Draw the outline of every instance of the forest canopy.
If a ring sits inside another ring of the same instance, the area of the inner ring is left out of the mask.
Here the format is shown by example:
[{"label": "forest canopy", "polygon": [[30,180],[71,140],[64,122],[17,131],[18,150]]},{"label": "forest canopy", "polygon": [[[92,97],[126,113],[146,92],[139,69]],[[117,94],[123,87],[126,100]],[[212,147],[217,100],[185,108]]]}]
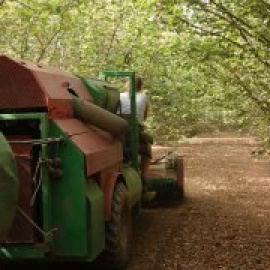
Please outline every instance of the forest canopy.
[{"label": "forest canopy", "polygon": [[269,81],[270,51],[270,3],[266,0],[137,0],[34,0],[1,0],[0,5],[0,53],[37,62],[42,62],[69,71],[85,74],[93,78],[104,70],[131,70],[137,72],[143,76],[145,88],[151,98],[151,114],[147,124],[157,141],[177,140],[187,136],[193,136],[203,132],[222,130],[239,130],[262,135],[269,139],[270,97]]}]

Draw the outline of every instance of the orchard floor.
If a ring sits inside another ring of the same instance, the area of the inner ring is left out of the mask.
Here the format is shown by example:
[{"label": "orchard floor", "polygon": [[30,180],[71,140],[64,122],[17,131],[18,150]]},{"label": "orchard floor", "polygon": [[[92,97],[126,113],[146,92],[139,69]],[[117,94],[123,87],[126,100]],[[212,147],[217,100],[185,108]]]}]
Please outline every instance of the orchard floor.
[{"label": "orchard floor", "polygon": [[[185,198],[182,204],[171,208],[165,208],[145,209],[142,214],[134,220],[134,234],[133,257],[127,270],[156,269],[211,270],[222,269],[251,270],[270,270],[270,158],[255,159],[251,154],[252,150],[256,149],[257,143],[254,139],[247,137],[241,137],[235,134],[219,134],[216,136],[192,139],[177,146],[179,154],[184,155],[185,167]],[[166,148],[158,148],[158,152],[167,152]]]},{"label": "orchard floor", "polygon": [[[252,150],[256,149],[257,143],[255,139],[248,137],[242,137],[236,134],[226,134],[222,133],[214,136],[195,138],[179,144],[174,148],[179,154],[184,156],[185,174],[185,198],[181,204],[169,207],[143,208],[141,215],[135,217],[133,221],[133,237],[132,258],[126,270],[157,270],[161,269],[206,270],[228,269],[243,270],[270,270],[270,157],[254,158],[251,154]],[[72,269],[101,269],[83,264],[81,265],[70,265]],[[164,147],[156,147],[155,151],[159,156],[169,150]],[[46,269],[59,269],[51,265]],[[35,269],[39,269],[38,265]]]}]

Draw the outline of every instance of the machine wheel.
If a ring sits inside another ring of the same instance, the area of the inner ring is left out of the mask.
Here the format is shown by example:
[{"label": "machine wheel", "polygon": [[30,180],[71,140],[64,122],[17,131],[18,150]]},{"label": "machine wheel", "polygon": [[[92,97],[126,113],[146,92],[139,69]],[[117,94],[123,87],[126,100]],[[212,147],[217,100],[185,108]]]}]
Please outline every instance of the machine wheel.
[{"label": "machine wheel", "polygon": [[9,146],[1,132],[0,133],[0,218],[0,245],[5,239],[6,235],[9,230],[15,215],[18,199],[18,188],[19,186],[17,172],[17,168],[15,158]]},{"label": "machine wheel", "polygon": [[114,191],[112,205],[112,214],[111,219],[106,225],[106,244],[104,256],[104,260],[105,264],[110,266],[110,269],[113,268],[117,269],[125,267],[128,262],[130,258],[131,249],[132,227],[132,221],[131,210],[129,204],[128,194],[126,186],[120,182],[116,184]]}]

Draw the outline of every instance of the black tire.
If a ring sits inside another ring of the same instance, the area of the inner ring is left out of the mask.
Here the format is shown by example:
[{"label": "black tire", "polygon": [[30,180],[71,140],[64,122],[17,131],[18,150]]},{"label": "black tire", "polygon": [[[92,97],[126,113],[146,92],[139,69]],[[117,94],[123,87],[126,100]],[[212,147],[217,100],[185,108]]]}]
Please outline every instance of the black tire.
[{"label": "black tire", "polygon": [[126,186],[120,182],[116,184],[114,191],[112,205],[112,213],[111,220],[106,223],[106,236],[105,234],[106,243],[105,250],[103,258],[103,262],[111,269],[120,269],[125,267],[130,260],[131,250],[132,226],[132,219],[131,210],[129,205],[128,192]]}]

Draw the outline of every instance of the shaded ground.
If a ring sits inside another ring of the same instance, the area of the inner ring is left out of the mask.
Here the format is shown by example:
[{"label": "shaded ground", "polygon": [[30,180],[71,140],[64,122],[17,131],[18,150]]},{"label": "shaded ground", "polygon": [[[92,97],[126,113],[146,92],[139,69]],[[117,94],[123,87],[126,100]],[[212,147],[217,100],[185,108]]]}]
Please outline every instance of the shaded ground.
[{"label": "shaded ground", "polygon": [[[190,270],[231,269],[270,269],[270,158],[254,159],[250,153],[255,148],[256,142],[250,138],[242,138],[226,133],[224,138],[206,138],[194,139],[179,146],[179,153],[185,157],[185,171],[186,175],[185,200],[182,204],[171,208],[144,209],[142,215],[137,217],[134,222],[134,235],[133,258],[127,270],[148,269],[186,269]],[[167,151],[161,148],[158,152]]]}]

